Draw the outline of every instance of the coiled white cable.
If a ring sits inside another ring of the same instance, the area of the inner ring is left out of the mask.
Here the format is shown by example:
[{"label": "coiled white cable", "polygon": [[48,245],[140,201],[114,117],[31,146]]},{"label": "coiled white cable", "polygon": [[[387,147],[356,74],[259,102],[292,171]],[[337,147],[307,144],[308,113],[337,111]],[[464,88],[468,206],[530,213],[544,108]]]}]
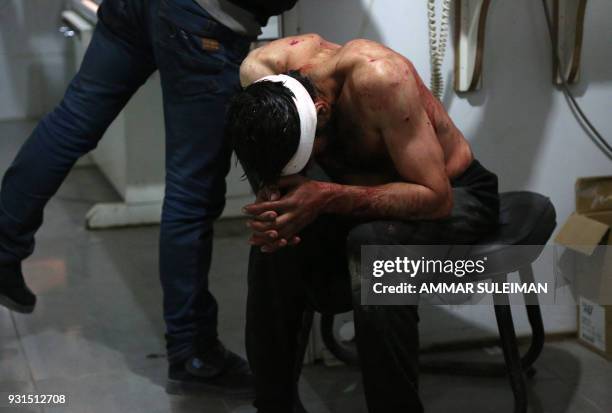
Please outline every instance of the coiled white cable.
[{"label": "coiled white cable", "polygon": [[430,57],[431,74],[430,89],[432,93],[436,98],[441,99],[444,88],[444,80],[442,74],[442,66],[446,51],[446,45],[448,40],[449,30],[450,0],[442,0],[442,8],[440,26],[440,31],[438,32],[436,17],[436,0],[428,0],[428,21],[429,35]]}]

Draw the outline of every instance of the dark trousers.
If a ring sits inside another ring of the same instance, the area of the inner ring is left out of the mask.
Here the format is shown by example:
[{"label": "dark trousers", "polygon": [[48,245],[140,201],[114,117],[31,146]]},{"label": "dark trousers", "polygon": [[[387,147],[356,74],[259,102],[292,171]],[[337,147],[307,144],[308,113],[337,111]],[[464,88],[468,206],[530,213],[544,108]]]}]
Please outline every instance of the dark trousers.
[{"label": "dark trousers", "polygon": [[[194,342],[202,346],[217,338],[217,303],[207,287],[212,245],[212,224],[224,208],[225,176],[229,170],[231,149],[223,139],[224,115],[229,97],[239,90],[239,65],[247,53],[252,39],[237,35],[217,23],[192,0],[105,0],[99,11],[99,21],[81,67],[58,106],[41,121],[24,145],[4,177],[0,197],[0,266],[18,262],[33,253],[35,233],[42,223],[43,208],[56,191],[78,158],[95,148],[99,139],[133,94],[155,70],[160,70],[166,126],[166,187],[160,238],[160,270],[164,296],[164,314],[167,327],[168,352],[171,360],[183,358],[194,350]],[[205,50],[202,38],[217,39],[219,44],[218,50]]]},{"label": "dark trousers", "polygon": [[396,413],[419,412],[423,410],[418,393],[418,353],[419,345],[417,308],[413,306],[361,306],[360,277],[351,276],[348,270],[348,261],[359,260],[362,245],[415,245],[472,243],[496,227],[499,209],[496,177],[475,162],[465,174],[453,183],[454,207],[449,219],[433,221],[386,221],[358,222],[331,216],[323,216],[303,231],[301,244],[293,248],[286,248],[274,254],[265,254],[253,247],[250,257],[246,339],[248,357],[255,374],[257,397],[255,405],[260,413],[290,413],[295,399],[294,374],[297,351],[297,337],[300,330],[303,312],[307,308],[334,313],[353,310],[356,326],[356,340],[360,358],[367,403],[370,413]]}]

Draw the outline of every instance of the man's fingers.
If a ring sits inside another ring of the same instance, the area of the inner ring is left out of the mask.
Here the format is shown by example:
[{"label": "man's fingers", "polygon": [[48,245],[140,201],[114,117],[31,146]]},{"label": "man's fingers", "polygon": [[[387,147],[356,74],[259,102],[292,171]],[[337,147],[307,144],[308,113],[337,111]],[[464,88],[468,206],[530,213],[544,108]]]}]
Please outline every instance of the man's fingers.
[{"label": "man's fingers", "polygon": [[262,221],[267,222],[271,221],[273,222],[278,217],[278,213],[274,211],[267,211],[263,213],[256,216],[252,217],[252,220]]},{"label": "man's fingers", "polygon": [[279,216],[275,219],[275,226],[280,229],[288,225],[295,219],[295,215],[293,213],[289,212],[290,213],[286,213]]},{"label": "man's fingers", "polygon": [[275,220],[275,224],[274,229],[278,232],[279,238],[283,238],[291,240],[297,233],[301,229],[299,223],[297,220],[298,217],[293,213],[290,212],[282,215]]},{"label": "man's fingers", "polygon": [[274,211],[278,212],[284,210],[287,206],[287,200],[282,199],[278,201],[262,202],[248,205],[243,208],[243,212],[248,215],[257,216],[267,212]]},{"label": "man's fingers", "polygon": [[281,198],[281,194],[278,188],[276,188],[273,192],[269,194],[269,201],[277,201]]},{"label": "man's fingers", "polygon": [[258,191],[257,196],[257,202],[261,202],[274,201],[280,199],[280,189],[276,186],[267,186]]},{"label": "man's fingers", "polygon": [[261,251],[265,253],[271,253],[276,251],[288,245],[288,241],[285,239],[281,239],[271,244],[268,244],[261,247]]},{"label": "man's fingers", "polygon": [[257,246],[262,246],[269,242],[263,237],[257,235],[253,235],[249,238],[248,242],[250,245]]},{"label": "man's fingers", "polygon": [[257,232],[253,233],[253,234],[249,240],[249,244],[259,246],[270,243],[276,242],[279,237],[278,232],[274,231],[270,231],[266,232]]},{"label": "man's fingers", "polygon": [[298,236],[293,236],[286,238],[279,238],[280,236],[278,232],[273,230],[274,231],[260,232],[255,232],[249,240],[249,244],[260,247],[261,251],[265,253],[272,253],[278,251],[278,250],[287,246],[293,246],[297,245],[301,242],[301,238]]},{"label": "man's fingers", "polygon": [[254,231],[259,232],[265,232],[269,230],[272,230],[276,228],[275,222],[273,221],[264,221],[251,220],[247,221],[247,227]]},{"label": "man's fingers", "polygon": [[278,231],[274,230],[269,230],[271,231],[259,232],[255,232],[253,233],[253,237],[257,237],[256,238],[265,240],[265,242],[271,242],[275,241],[279,239],[279,235]]}]

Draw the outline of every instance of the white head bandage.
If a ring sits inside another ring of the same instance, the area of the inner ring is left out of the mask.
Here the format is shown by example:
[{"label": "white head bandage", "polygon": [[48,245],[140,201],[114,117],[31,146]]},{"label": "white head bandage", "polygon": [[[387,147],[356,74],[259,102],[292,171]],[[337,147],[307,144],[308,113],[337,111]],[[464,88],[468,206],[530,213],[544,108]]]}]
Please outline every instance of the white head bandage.
[{"label": "white head bandage", "polygon": [[317,125],[317,111],[313,100],[307,90],[299,81],[292,77],[283,74],[263,77],[254,83],[263,81],[282,82],[284,86],[291,90],[294,96],[294,100],[299,116],[301,133],[298,148],[296,152],[282,171],[282,176],[297,174],[305,168],[312,154]]}]

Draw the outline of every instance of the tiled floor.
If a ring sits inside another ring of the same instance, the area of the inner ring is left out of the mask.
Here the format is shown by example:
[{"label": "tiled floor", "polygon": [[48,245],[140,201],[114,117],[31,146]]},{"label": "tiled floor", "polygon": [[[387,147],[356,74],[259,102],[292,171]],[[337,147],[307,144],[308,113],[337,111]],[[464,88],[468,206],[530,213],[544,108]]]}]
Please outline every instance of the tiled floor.
[{"label": "tiled floor", "polygon": [[[116,196],[95,169],[84,168],[74,170],[46,211],[46,222],[37,239],[37,250],[24,266],[28,281],[40,299],[34,315],[25,316],[0,310],[0,412],[207,412],[253,412],[249,402],[202,396],[197,398],[168,396],[163,389],[166,365],[164,357],[154,357],[164,352],[163,327],[160,310],[161,296],[157,272],[157,227],[151,227],[109,231],[87,232],[83,225],[84,215],[94,201],[110,201]],[[612,413],[612,365],[572,341],[548,344],[537,364],[538,374],[529,381],[531,412]],[[212,288],[220,302],[220,334],[229,347],[244,354],[243,329],[244,325],[245,279],[247,248],[241,223],[225,222],[218,226],[211,280]],[[423,400],[428,412],[511,412],[511,393],[505,378],[487,379],[456,376],[434,376],[424,374],[420,383]],[[351,368],[314,365],[305,367],[301,393],[309,412],[366,412],[359,371]],[[4,171],[33,124],[21,122],[0,124],[0,174]],[[10,393],[66,393],[68,405],[42,408],[37,406],[8,407],[5,396]],[[480,359],[493,357],[488,351],[472,351],[470,356]]]}]

